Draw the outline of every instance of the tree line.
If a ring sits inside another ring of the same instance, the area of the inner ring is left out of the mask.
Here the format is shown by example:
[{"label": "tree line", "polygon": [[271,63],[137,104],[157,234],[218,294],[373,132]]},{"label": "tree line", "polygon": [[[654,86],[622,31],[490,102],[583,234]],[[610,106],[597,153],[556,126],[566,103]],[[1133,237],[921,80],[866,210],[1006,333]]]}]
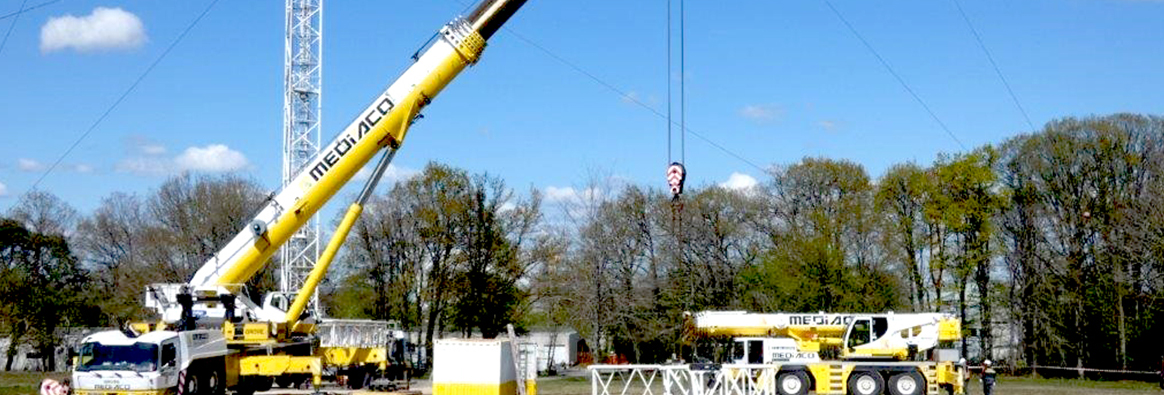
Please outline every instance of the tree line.
[{"label": "tree line", "polygon": [[[727,309],[767,312],[945,312],[959,316],[968,335],[961,345],[964,355],[999,356],[1016,367],[1051,366],[1153,370],[1160,362],[1164,344],[1152,335],[1164,327],[1164,117],[1117,114],[1054,120],[1040,130],[966,152],[939,155],[932,164],[898,163],[875,179],[853,161],[819,157],[773,167],[757,187],[735,190],[714,186],[695,188],[676,201],[661,189],[616,184],[608,177],[593,177],[575,198],[547,203],[538,190],[518,194],[499,178],[431,162],[419,175],[396,183],[370,201],[350,235],[321,295],[329,316],[397,320],[431,350],[432,340],[449,335],[496,336],[511,322],[522,328],[575,329],[598,356],[615,355],[633,362],[656,362],[675,356],[693,357],[683,345],[683,311]],[[208,176],[185,175],[171,178],[145,196],[114,192],[93,212],[82,217],[53,195],[37,191],[23,196],[0,225],[0,332],[42,347],[52,347],[55,327],[117,324],[149,317],[139,303],[144,284],[182,281],[245,224],[267,195],[254,181],[236,175]],[[275,263],[247,284],[254,295],[275,288]]]}]

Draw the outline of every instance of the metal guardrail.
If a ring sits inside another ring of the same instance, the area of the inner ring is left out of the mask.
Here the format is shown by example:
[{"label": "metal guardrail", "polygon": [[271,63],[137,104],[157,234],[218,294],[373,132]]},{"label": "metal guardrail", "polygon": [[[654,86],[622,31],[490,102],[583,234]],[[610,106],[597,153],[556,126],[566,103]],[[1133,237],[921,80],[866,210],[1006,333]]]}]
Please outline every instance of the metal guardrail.
[{"label": "metal guardrail", "polygon": [[777,376],[781,365],[745,364],[723,365],[713,370],[702,370],[700,365],[688,365],[592,365],[588,368],[591,375],[592,395],[776,395]]},{"label": "metal guardrail", "polygon": [[592,395],[695,395],[691,392],[692,386],[692,372],[689,365],[592,365],[588,368],[591,374]]}]

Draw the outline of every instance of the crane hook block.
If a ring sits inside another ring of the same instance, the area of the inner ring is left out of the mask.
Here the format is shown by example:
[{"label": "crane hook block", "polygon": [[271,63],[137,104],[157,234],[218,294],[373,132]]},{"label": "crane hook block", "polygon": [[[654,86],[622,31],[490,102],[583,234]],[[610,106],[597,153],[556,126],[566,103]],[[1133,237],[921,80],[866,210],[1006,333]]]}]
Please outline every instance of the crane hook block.
[{"label": "crane hook block", "polygon": [[670,190],[674,197],[678,197],[682,193],[686,175],[686,171],[684,165],[679,162],[674,162],[667,167],[667,180]]}]

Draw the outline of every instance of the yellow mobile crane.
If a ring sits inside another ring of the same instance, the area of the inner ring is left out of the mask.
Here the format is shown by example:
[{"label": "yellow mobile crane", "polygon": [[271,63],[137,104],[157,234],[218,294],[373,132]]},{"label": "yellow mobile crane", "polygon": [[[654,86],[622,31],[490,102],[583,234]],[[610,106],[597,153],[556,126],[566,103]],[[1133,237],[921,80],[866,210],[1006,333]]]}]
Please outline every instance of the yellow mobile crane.
[{"label": "yellow mobile crane", "polygon": [[[383,172],[403,142],[410,125],[422,111],[463,69],[478,62],[487,42],[526,0],[484,0],[465,18],[458,17],[444,26],[415,62],[366,108],[283,189],[271,197],[249,225],[206,261],[189,282],[181,284],[155,284],[146,288],[146,306],[160,314],[159,322],[133,325],[131,330],[97,332],[83,339],[71,378],[77,395],[133,394],[138,395],[218,395],[229,389],[244,395],[268,388],[278,379],[309,377],[318,387],[324,366],[374,362],[384,367],[387,350],[384,346],[366,345],[328,347],[320,344],[320,321],[304,314],[305,307]],[[261,306],[245,297],[242,285],[264,266],[274,253],[375,155],[386,147],[387,151],[356,201],[351,205],[312,273],[288,308],[280,308],[277,298],[269,295]]]},{"label": "yellow mobile crane", "polygon": [[762,314],[739,311],[706,311],[689,316],[687,320],[698,337],[731,337],[733,342],[732,358],[724,368],[735,366],[761,366],[775,369],[775,392],[782,395],[803,395],[812,390],[819,394],[838,394],[877,395],[887,392],[892,395],[935,395],[942,391],[952,394],[964,392],[964,368],[957,363],[959,356],[953,344],[961,339],[961,325],[957,318],[945,314],[920,313],[849,314],[845,313],[780,313]]}]

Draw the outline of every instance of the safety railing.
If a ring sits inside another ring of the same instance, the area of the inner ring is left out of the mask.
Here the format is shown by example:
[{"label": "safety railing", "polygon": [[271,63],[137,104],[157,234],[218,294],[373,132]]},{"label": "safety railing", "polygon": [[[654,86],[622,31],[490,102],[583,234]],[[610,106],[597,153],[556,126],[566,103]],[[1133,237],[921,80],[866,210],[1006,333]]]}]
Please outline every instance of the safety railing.
[{"label": "safety railing", "polygon": [[698,365],[591,365],[589,369],[591,377],[592,395],[776,395],[778,365],[723,365],[713,369],[703,369]]}]

